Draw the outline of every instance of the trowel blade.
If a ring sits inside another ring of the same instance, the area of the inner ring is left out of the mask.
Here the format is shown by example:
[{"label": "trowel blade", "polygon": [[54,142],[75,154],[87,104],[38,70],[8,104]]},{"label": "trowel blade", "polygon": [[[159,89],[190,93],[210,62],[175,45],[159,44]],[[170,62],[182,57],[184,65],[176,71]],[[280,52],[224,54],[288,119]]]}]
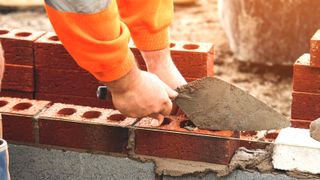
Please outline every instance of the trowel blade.
[{"label": "trowel blade", "polygon": [[208,77],[194,81],[176,89],[179,94],[178,97],[174,100],[191,121],[198,127],[203,129],[218,130],[248,131],[253,130],[258,130],[281,129],[290,126],[290,121],[273,109],[239,88],[220,79],[212,77]]}]

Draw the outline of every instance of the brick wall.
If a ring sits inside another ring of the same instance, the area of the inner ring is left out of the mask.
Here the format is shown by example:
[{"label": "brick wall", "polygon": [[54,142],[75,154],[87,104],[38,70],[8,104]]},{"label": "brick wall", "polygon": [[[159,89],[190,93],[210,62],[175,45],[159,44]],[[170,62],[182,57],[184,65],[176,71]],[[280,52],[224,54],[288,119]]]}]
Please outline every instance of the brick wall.
[{"label": "brick wall", "polygon": [[310,42],[310,54],[304,54],[296,61],[294,65],[293,76],[292,111],[291,115],[292,117],[292,126],[302,128],[309,128],[310,122],[320,117],[320,31],[318,31],[312,38]]},{"label": "brick wall", "polygon": [[[5,52],[6,64],[6,69],[0,101],[0,111],[3,115],[4,133],[4,138],[11,142],[43,147],[51,147],[59,149],[70,149],[78,151],[109,153],[115,153],[121,156],[151,156],[223,164],[228,164],[239,146],[244,146],[248,148],[262,148],[276,138],[278,132],[262,132],[263,136],[258,136],[259,132],[211,131],[198,129],[186,118],[174,116],[167,120],[159,127],[152,127],[150,124],[153,119],[149,118],[138,119],[125,117],[112,108],[112,103],[98,100],[95,92],[100,83],[90,74],[79,67],[65,49],[55,34],[51,32],[39,32],[16,30],[8,30],[2,29],[0,33],[0,38]],[[175,41],[170,44],[172,57],[177,67],[189,82],[205,76],[213,76],[213,62],[214,58],[213,45],[209,43],[196,43]],[[146,69],[143,59],[137,48],[130,42],[129,46],[133,52],[141,69]]]}]

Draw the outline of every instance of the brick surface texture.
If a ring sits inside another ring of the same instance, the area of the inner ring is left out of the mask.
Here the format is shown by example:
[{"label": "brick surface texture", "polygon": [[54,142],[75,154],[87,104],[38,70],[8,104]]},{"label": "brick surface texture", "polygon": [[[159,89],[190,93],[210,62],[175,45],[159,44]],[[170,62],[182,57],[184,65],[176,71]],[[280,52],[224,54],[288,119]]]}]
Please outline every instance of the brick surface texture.
[{"label": "brick surface texture", "polygon": [[304,128],[308,129],[311,121],[315,120],[320,117],[320,31],[317,31],[310,41],[310,54],[305,54],[300,57],[294,64],[293,69],[293,86],[291,115],[292,121],[292,126],[299,128]]}]

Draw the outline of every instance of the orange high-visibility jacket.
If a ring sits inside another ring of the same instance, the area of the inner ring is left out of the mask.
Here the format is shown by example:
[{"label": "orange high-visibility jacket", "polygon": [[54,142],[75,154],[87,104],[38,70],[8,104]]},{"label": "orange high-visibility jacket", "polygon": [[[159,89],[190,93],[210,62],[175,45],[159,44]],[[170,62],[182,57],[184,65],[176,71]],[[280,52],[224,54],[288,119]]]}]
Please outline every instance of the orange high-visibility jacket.
[{"label": "orange high-visibility jacket", "polygon": [[65,47],[80,66],[94,75],[98,80],[107,82],[115,80],[120,78],[129,72],[135,63],[134,58],[128,47],[128,43],[131,35],[137,47],[141,50],[148,51],[164,49],[168,46],[169,42],[168,26],[170,25],[173,14],[173,0],[79,0],[45,0],[47,13],[52,24],[58,36]]}]

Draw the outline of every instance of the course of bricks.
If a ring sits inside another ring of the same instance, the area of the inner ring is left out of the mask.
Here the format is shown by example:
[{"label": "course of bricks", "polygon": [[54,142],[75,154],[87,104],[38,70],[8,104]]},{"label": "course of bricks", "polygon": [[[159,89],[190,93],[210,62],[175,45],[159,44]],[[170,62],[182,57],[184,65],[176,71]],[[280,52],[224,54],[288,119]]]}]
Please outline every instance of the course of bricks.
[{"label": "course of bricks", "polygon": [[[129,156],[133,154],[213,163],[222,164],[228,164],[236,150],[241,146],[252,148],[260,148],[273,141],[278,133],[271,137],[264,137],[259,139],[254,137],[257,132],[249,133],[243,132],[199,130],[186,118],[174,116],[170,119],[166,119],[160,127],[151,127],[151,118],[138,119],[125,117],[116,110],[112,109],[112,103],[96,99],[96,89],[100,84],[93,76],[79,67],[66,50],[55,34],[51,32],[39,32],[16,30],[0,30],[0,37],[5,54],[6,62],[6,74],[3,81],[3,89],[0,101],[0,113],[3,114],[4,138],[11,142],[38,146],[94,152],[113,153]],[[177,67],[189,82],[205,76],[213,76],[213,62],[214,58],[213,45],[209,43],[201,43],[181,42],[177,41],[170,44],[172,56]],[[140,53],[133,43],[128,43],[141,69],[147,69]]]},{"label": "course of bricks", "polygon": [[304,128],[308,129],[311,122],[316,119],[320,117],[320,30],[315,33],[310,42],[310,54],[305,54],[300,57],[294,64],[293,77],[292,110],[291,114],[292,120],[292,126],[299,128]]},{"label": "course of bricks", "polygon": [[[16,30],[0,29],[0,37],[5,54],[6,64],[6,72],[3,81],[1,96],[42,99],[57,102],[84,105],[98,107],[105,107],[112,108],[112,103],[103,101],[96,98],[96,89],[100,84],[92,75],[78,66],[59,40],[55,33],[51,32],[40,32],[21,30]],[[173,59],[177,67],[188,81],[192,81],[205,76],[213,76],[213,60],[214,55],[213,46],[211,43],[172,42],[170,45]],[[146,69],[143,59],[137,48],[131,42],[129,46],[135,56],[140,68],[144,70]]]}]

